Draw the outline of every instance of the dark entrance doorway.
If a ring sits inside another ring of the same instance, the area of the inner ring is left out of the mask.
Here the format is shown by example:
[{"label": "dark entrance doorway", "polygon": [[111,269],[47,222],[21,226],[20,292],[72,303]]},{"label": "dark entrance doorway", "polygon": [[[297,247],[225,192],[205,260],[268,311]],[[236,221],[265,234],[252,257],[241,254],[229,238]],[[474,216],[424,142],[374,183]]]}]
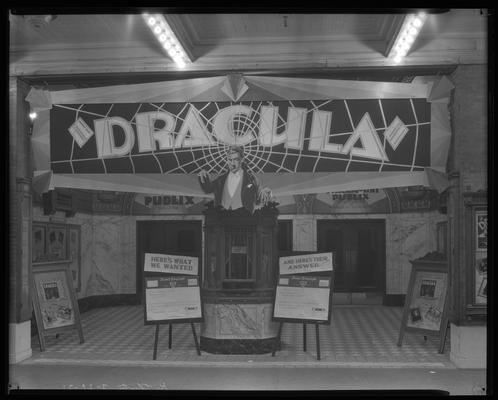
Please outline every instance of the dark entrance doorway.
[{"label": "dark entrance doorway", "polygon": [[335,292],[367,292],[385,294],[385,220],[319,220],[317,225],[318,233],[318,252],[325,252],[331,251],[336,253],[335,278]]},{"label": "dark entrance doorway", "polygon": [[145,253],[171,254],[177,254],[198,257],[199,262],[198,266],[202,282],[202,221],[155,221],[137,221],[137,262],[136,283],[137,296],[141,302],[142,294],[142,287],[144,260]]}]

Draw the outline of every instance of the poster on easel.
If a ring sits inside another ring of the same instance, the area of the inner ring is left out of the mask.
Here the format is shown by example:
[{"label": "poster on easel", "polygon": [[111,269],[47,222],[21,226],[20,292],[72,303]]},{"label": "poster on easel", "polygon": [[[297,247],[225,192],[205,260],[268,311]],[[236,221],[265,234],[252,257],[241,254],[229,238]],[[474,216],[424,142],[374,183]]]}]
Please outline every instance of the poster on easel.
[{"label": "poster on easel", "polygon": [[199,282],[198,277],[184,276],[171,276],[167,277],[145,277],[145,324],[151,324],[175,322],[199,322],[203,321]]},{"label": "poster on easel", "polygon": [[333,282],[333,258],[332,253],[309,253],[283,257],[279,257],[279,275],[276,288],[273,312],[273,320],[283,322],[305,322],[330,324],[331,301]]},{"label": "poster on easel", "polygon": [[78,305],[67,262],[63,263],[40,266],[33,267],[32,291],[33,295],[33,304],[40,343],[41,351],[45,351],[45,335],[52,332],[56,333],[70,329],[75,329],[79,332],[80,344],[84,342],[82,329]]},{"label": "poster on easel", "polygon": [[398,340],[398,346],[401,346],[405,331],[412,331],[424,333],[436,333],[440,335],[440,353],[443,351],[447,328],[448,321],[447,317],[448,301],[448,272],[445,264],[441,266],[439,265],[413,263],[401,324],[400,332]]},{"label": "poster on easel", "polygon": [[195,322],[203,322],[203,310],[200,292],[200,278],[198,274],[198,258],[180,254],[167,254],[145,253],[144,258],[143,296],[144,312],[144,325],[156,325],[153,355],[153,360],[157,359],[157,354],[160,324],[169,324],[169,343],[168,348],[172,348],[172,324],[179,323],[190,323],[198,356],[201,354],[194,325]]}]

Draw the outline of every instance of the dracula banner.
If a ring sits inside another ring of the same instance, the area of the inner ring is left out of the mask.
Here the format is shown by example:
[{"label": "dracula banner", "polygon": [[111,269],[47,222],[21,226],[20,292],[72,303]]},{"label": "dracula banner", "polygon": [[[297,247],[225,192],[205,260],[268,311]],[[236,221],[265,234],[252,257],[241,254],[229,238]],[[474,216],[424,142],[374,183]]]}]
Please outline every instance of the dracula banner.
[{"label": "dracula banner", "polygon": [[42,192],[58,187],[82,188],[156,194],[172,194],[190,196],[204,196],[197,182],[197,173],[202,169],[219,174],[226,169],[226,154],[230,145],[243,145],[246,165],[277,196],[418,185],[431,186],[441,191],[446,188],[445,169],[451,134],[447,104],[453,85],[445,78],[423,83],[395,83],[230,75],[221,77],[58,91],[31,90],[27,98],[32,110],[39,113],[34,125],[32,140],[35,167],[33,184],[37,191]]}]

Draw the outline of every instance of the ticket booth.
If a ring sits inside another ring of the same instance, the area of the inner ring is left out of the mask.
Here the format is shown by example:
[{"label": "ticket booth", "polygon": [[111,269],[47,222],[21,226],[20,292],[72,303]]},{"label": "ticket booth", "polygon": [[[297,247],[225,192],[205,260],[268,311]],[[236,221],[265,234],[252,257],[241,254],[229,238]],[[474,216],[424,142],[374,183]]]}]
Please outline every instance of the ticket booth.
[{"label": "ticket booth", "polygon": [[277,324],[271,321],[278,262],[277,257],[277,209],[273,206],[257,210],[252,214],[244,209],[232,211],[211,207],[205,211],[205,270],[203,294],[205,320],[202,325],[200,343],[202,350],[213,353],[230,354],[253,354],[270,352],[277,336]]}]

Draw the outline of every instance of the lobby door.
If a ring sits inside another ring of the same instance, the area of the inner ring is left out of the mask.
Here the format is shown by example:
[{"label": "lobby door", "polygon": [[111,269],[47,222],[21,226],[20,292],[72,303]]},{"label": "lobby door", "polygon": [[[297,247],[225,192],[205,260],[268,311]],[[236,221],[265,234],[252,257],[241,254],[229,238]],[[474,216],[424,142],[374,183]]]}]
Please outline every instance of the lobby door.
[{"label": "lobby door", "polygon": [[196,257],[200,260],[198,266],[200,276],[202,271],[202,221],[137,221],[137,269],[136,273],[137,281],[137,295],[141,300],[142,292],[144,257],[145,253],[172,254],[179,254]]},{"label": "lobby door", "polygon": [[318,252],[325,252],[333,251],[336,255],[335,264],[335,285],[334,292],[372,292],[385,294],[385,220],[319,220],[317,225],[318,233]]}]

